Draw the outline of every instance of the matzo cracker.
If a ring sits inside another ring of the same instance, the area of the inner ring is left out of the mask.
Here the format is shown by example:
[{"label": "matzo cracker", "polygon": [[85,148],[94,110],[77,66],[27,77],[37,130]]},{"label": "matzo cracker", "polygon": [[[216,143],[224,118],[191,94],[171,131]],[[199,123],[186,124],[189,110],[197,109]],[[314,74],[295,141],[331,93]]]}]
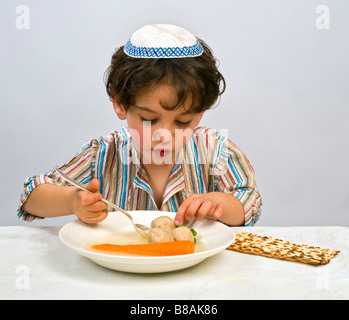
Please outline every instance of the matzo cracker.
[{"label": "matzo cracker", "polygon": [[226,249],[240,252],[274,258],[314,265],[323,265],[329,263],[331,259],[339,253],[339,250],[325,249],[317,247],[300,244],[296,244],[269,236],[264,236],[248,233],[238,233],[234,242]]}]

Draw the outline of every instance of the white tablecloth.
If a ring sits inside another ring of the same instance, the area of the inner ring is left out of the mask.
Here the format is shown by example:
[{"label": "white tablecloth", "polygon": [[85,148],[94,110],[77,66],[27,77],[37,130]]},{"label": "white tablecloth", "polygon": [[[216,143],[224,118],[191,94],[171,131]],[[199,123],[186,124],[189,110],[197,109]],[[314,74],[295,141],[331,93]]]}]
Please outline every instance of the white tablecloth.
[{"label": "white tablecloth", "polygon": [[329,264],[322,266],[314,266],[233,252],[227,250],[193,267],[184,270],[159,274],[134,274],[115,271],[104,268],[70,250],[61,243],[58,237],[59,227],[15,227],[0,227],[0,299],[140,299],[150,300],[173,299],[177,300],[220,299],[349,299],[349,229],[345,227],[272,227],[232,228],[236,233],[244,231],[273,236],[292,242],[342,250]]}]

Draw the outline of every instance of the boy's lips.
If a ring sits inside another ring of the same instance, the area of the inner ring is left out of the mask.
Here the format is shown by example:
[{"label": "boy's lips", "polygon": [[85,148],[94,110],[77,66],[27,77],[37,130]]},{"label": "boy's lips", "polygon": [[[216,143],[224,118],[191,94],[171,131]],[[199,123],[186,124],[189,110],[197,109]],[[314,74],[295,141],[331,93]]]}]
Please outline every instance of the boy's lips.
[{"label": "boy's lips", "polygon": [[173,151],[170,149],[160,148],[156,148],[158,149],[153,149],[153,151],[155,154],[160,156],[163,157],[167,155]]}]

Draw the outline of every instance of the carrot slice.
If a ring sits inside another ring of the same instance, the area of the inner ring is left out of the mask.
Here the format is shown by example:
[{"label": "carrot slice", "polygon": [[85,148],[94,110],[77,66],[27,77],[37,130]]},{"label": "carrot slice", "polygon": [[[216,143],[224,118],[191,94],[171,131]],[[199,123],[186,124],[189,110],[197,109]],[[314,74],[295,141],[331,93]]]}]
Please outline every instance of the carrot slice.
[{"label": "carrot slice", "polygon": [[152,256],[164,256],[181,255],[185,254],[194,253],[195,247],[193,241],[184,240],[182,241],[177,241],[147,244],[122,245],[108,244],[110,243],[92,245],[91,247],[96,250],[127,254],[143,255]]}]

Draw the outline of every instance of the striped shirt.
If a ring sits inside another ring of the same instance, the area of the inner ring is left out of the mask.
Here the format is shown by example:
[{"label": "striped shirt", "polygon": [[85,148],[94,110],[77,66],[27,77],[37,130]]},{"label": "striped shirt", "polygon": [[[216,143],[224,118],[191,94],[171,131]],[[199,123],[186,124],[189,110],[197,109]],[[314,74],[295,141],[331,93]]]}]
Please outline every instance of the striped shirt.
[{"label": "striped shirt", "polygon": [[[193,193],[222,192],[231,194],[241,201],[245,212],[245,225],[250,226],[256,223],[260,215],[262,201],[255,182],[253,169],[243,152],[238,148],[227,138],[221,135],[216,130],[203,127],[197,127],[188,142],[179,153],[175,164],[170,174],[164,194],[161,209],[156,205],[146,172],[140,164],[138,153],[132,142],[132,138],[126,127],[110,135],[92,139],[86,143],[76,155],[62,165],[58,166],[63,172],[81,184],[87,184],[93,177],[100,180],[100,193],[108,200],[125,210],[158,210],[176,212],[184,200]],[[24,211],[22,206],[31,192],[39,185],[45,183],[51,183],[64,186],[68,184],[59,177],[54,168],[47,173],[31,176],[25,181],[18,211],[18,217],[27,221],[32,221],[36,217]],[[112,207],[107,210],[113,211]]]}]

